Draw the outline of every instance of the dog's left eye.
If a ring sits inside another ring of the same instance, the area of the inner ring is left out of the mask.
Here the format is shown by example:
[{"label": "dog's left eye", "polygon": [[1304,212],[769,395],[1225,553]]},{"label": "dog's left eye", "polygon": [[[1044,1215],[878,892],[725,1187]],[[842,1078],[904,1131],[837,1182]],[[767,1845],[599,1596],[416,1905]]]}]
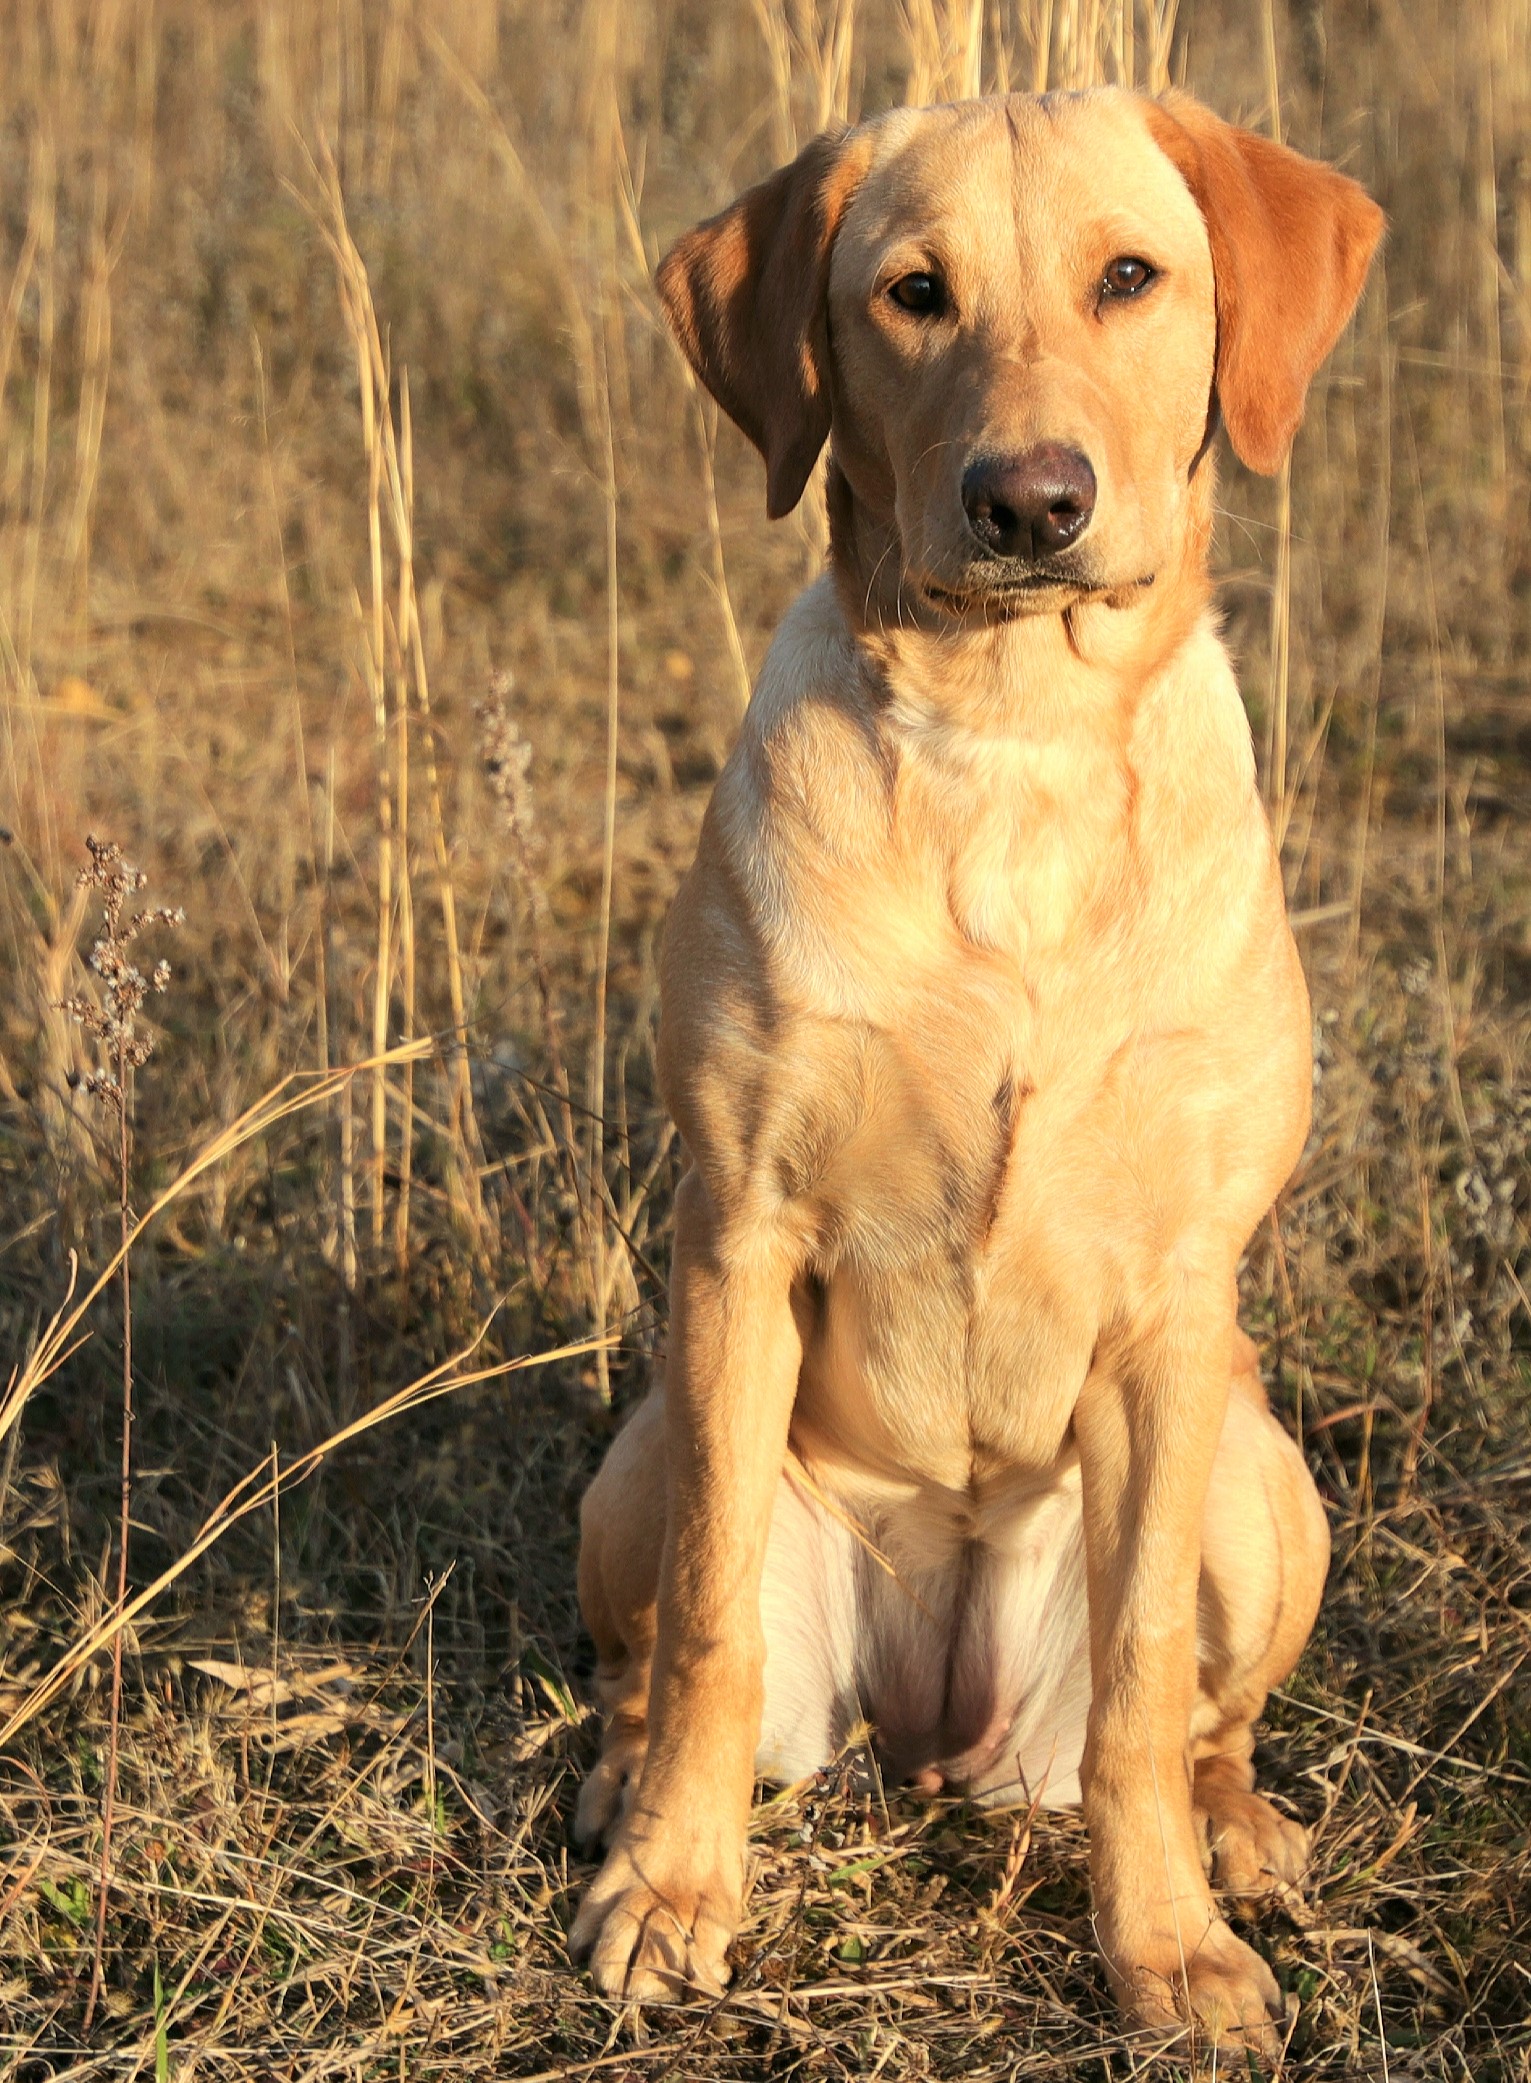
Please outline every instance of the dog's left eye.
[{"label": "dog's left eye", "polygon": [[1114,298],[1129,298],[1142,292],[1156,277],[1157,271],[1143,259],[1133,256],[1119,256],[1111,261],[1104,271],[1101,281],[1101,290],[1104,296]]},{"label": "dog's left eye", "polygon": [[944,287],[939,277],[927,271],[917,271],[900,278],[889,287],[888,295],[906,311],[916,315],[929,316],[939,315],[945,304]]}]

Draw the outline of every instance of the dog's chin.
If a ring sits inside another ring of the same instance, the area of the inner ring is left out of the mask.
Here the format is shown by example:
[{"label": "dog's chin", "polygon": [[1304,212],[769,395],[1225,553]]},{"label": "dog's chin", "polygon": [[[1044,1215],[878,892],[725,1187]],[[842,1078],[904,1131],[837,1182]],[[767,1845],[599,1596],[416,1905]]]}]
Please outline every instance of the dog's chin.
[{"label": "dog's chin", "polygon": [[946,619],[981,625],[1030,617],[1060,614],[1085,600],[1096,599],[1118,590],[1116,583],[1084,568],[1059,566],[1031,571],[965,571],[948,578],[919,577],[914,588],[922,600]]}]

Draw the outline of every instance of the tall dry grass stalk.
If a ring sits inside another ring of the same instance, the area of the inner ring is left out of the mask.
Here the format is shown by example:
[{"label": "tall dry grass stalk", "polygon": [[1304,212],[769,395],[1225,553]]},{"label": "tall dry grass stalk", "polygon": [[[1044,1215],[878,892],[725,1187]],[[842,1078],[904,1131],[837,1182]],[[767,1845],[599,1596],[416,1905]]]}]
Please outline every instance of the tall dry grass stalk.
[{"label": "tall dry grass stalk", "polygon": [[[170,978],[169,962],[161,959],[146,977],[133,960],[134,944],[146,926],[180,926],[184,914],[162,906],[127,913],[126,906],[148,878],[126,864],[115,843],[88,838],[90,865],[79,873],[78,885],[99,895],[104,916],[88,962],[100,983],[100,996],[74,995],[59,1007],[96,1043],[102,1060],[84,1082],[85,1093],[105,1103],[115,1123],[121,1319],[121,1420],[116,1605],[120,1611],[127,1602],[133,1471],[133,1329],[129,1235],[131,1223],[132,1101],[134,1077],[153,1053],[154,1035],[138,1028],[139,1015],[150,991],[164,993]],[[101,1809],[102,1826],[93,1954],[84,2028],[88,2032],[102,1988],[102,1967],[112,1863],[122,1699],[122,1638],[114,1640],[107,1758]]]},{"label": "tall dry grass stalk", "polygon": [[[1383,445],[1382,471],[1375,503],[1376,548],[1371,563],[1374,574],[1371,630],[1367,647],[1369,666],[1364,694],[1363,750],[1350,868],[1347,937],[1342,970],[1348,986],[1354,986],[1360,960],[1363,906],[1376,797],[1384,641],[1392,554],[1392,451],[1390,442]],[[1387,328],[1387,276],[1385,253],[1377,263],[1374,300],[1365,321],[1374,341],[1379,397],[1379,415],[1384,426],[1391,425],[1394,375],[1393,347]]]},{"label": "tall dry grass stalk", "polygon": [[32,194],[28,213],[35,211],[38,234],[34,267],[37,303],[36,341],[32,399],[32,424],[23,571],[16,631],[18,666],[23,685],[31,677],[40,557],[42,548],[49,477],[48,469],[57,309],[55,266],[57,235],[57,166],[50,125],[44,120],[37,129],[32,160]]},{"label": "tall dry grass stalk", "polygon": [[79,1029],[62,1007],[71,993],[78,937],[88,903],[88,891],[76,882],[67,906],[61,905],[33,863],[24,856],[37,921],[29,940],[27,972],[38,1041],[38,1057],[33,1107],[54,1173],[56,1197],[61,1211],[69,1206],[75,1170],[95,1164],[96,1141],[74,1098],[88,1072]]},{"label": "tall dry grass stalk", "polygon": [[[592,1326],[602,1334],[619,1288],[626,1299],[637,1299],[627,1246],[609,1223],[607,1108],[608,984],[616,856],[618,759],[621,724],[621,602],[620,569],[622,453],[634,432],[633,383],[628,346],[626,306],[631,293],[647,300],[649,263],[638,224],[638,204],[623,131],[621,96],[625,62],[621,10],[609,0],[586,0],[581,19],[585,62],[580,79],[570,204],[577,240],[560,236],[499,113],[446,41],[427,26],[424,34],[440,65],[479,119],[526,221],[555,272],[576,372],[586,462],[600,491],[604,520],[605,624],[605,717],[600,899],[598,908],[579,1209]],[[573,1119],[557,1048],[553,1059],[569,1144]],[[608,1347],[602,1341],[594,1347],[600,1392],[610,1396]],[[720,564],[720,601],[726,617],[733,613]],[[556,1024],[545,1017],[545,1025],[556,1043]]]},{"label": "tall dry grass stalk", "polygon": [[[608,996],[616,856],[618,759],[621,721],[619,439],[632,437],[633,425],[624,300],[624,223],[636,225],[621,109],[620,11],[612,0],[586,0],[593,60],[586,85],[584,147],[576,188],[586,224],[586,281],[599,360],[600,444],[596,461],[605,514],[606,696],[601,868],[587,1108],[589,1125],[587,1206],[594,1332],[604,1334],[619,1281],[634,1300],[637,1293],[624,1239],[609,1221],[608,1154]],[[604,1341],[596,1351],[597,1380],[603,1400],[611,1396],[608,1350]],[[641,281],[647,287],[641,239],[634,240]]]},{"label": "tall dry grass stalk", "polygon": [[[370,611],[364,619],[366,676],[372,705],[378,774],[378,922],[371,1033],[374,1070],[370,1114],[371,1233],[374,1246],[382,1244],[388,1137],[386,1063],[390,1012],[397,993],[404,1042],[412,1041],[417,1017],[410,790],[415,716],[423,736],[428,820],[448,986],[452,1038],[445,1055],[450,1107],[446,1130],[455,1205],[482,1246],[484,1213],[480,1181],[483,1158],[468,1057],[467,1006],[455,887],[433,736],[431,701],[414,559],[414,450],[407,370],[399,372],[396,420],[391,377],[366,267],[349,228],[337,164],[321,140],[319,158],[309,160],[309,206],[334,260],[357,367],[367,483]],[[412,1057],[405,1057],[400,1071],[394,1249],[400,1273],[408,1270],[415,1111]],[[386,509],[394,555],[395,591],[391,618],[384,583],[383,516]]]},{"label": "tall dry grass stalk", "polygon": [[908,63],[906,99],[913,106],[937,101],[972,98],[982,92],[983,82],[986,8],[983,0],[901,0],[900,15]]},{"label": "tall dry grass stalk", "polygon": [[769,82],[769,119],[773,155],[780,163],[791,159],[810,135],[852,119],[852,97],[860,0],[749,0],[765,58]]},{"label": "tall dry grass stalk", "polygon": [[[1289,762],[1291,655],[1292,458],[1289,451],[1282,461],[1277,482],[1274,568],[1271,587],[1267,700],[1266,788],[1278,853],[1285,847],[1291,816],[1289,797]],[[1284,142],[1274,5],[1274,0],[1262,0],[1262,48],[1270,135],[1278,143]]]},{"label": "tall dry grass stalk", "polygon": [[[721,616],[739,713],[742,718],[751,698],[753,680],[738,623],[729,578],[717,493],[715,466],[718,407],[703,390],[690,367],[677,348],[676,355],[695,407],[695,418],[698,431],[702,489],[711,558],[713,587]],[[813,500],[816,488],[811,487],[805,498]]]},{"label": "tall dry grass stalk", "polygon": [[1265,754],[1266,788],[1278,850],[1284,847],[1290,820],[1289,783],[1292,492],[1290,453],[1282,461],[1276,484],[1275,555],[1270,594],[1269,625],[1269,664],[1267,682],[1267,728]]},{"label": "tall dry grass stalk", "polygon": [[1161,92],[1170,84],[1179,0],[1136,0],[1094,0],[1016,0],[1009,7],[982,0],[900,0],[898,23],[905,64],[905,99],[912,105],[995,92],[1077,89],[1109,83]]},{"label": "tall dry grass stalk", "polygon": [[1501,76],[1505,81],[1504,98],[1514,103],[1517,84],[1523,100],[1531,86],[1526,71],[1500,70],[1504,59],[1512,59],[1513,27],[1517,14],[1524,24],[1524,6],[1496,7],[1483,0],[1472,9],[1471,30],[1475,60],[1473,197],[1474,201],[1478,322],[1486,366],[1483,385],[1490,465],[1498,484],[1505,484],[1508,460],[1505,409],[1505,376],[1501,309],[1503,264],[1499,252],[1498,114]]},{"label": "tall dry grass stalk", "polygon": [[1144,56],[1142,83],[1148,92],[1158,94],[1165,92],[1172,84],[1172,58],[1179,0],[1140,0],[1143,22]]},{"label": "tall dry grass stalk", "polygon": [[111,276],[121,252],[125,223],[108,226],[110,187],[106,165],[98,163],[93,174],[87,272],[79,319],[80,398],[76,416],[75,479],[71,513],[64,542],[64,557],[71,567],[78,650],[83,650],[87,622],[90,528],[97,484],[110,369],[111,329]]},{"label": "tall dry grass stalk", "polygon": [[[605,1186],[608,992],[615,867],[620,691],[618,550],[619,532],[615,453],[609,384],[603,381],[606,482],[607,646],[606,735],[602,830],[601,883],[595,964],[594,1012],[589,1081],[589,1206],[595,1322],[598,1330],[604,1330],[610,1294]],[[610,1386],[608,1360],[604,1345],[596,1357],[601,1393],[609,1401]]]}]

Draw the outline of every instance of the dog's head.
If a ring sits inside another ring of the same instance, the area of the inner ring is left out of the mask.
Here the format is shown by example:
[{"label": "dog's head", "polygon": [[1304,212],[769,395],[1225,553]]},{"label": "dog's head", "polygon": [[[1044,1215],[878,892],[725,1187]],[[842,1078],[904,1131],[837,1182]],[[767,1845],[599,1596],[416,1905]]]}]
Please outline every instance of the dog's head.
[{"label": "dog's head", "polygon": [[797,159],[676,243],[659,267],[658,290],[681,345],[705,385],[765,456],[771,517],[795,506],[826,438],[849,497],[896,548],[898,594],[951,618],[1056,611],[1085,596],[1129,596],[1165,567],[1183,533],[1190,481],[1219,413],[1237,454],[1257,471],[1276,471],[1301,418],[1307,386],[1355,306],[1383,224],[1380,210],[1348,177],[1219,119],[1183,94],[1155,102],[1116,89],[1069,95],[1015,96],[893,114],[811,143]]}]

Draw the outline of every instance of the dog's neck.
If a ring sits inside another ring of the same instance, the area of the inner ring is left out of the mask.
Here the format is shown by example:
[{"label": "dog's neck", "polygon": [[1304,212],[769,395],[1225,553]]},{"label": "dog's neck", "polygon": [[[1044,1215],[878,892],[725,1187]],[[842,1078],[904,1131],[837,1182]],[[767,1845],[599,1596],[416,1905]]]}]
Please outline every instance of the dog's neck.
[{"label": "dog's neck", "polygon": [[1153,582],[1056,611],[958,623],[907,590],[895,521],[858,498],[831,453],[826,481],[831,563],[837,594],[861,659],[865,683],[878,707],[914,729],[957,738],[1046,738],[1095,726],[1126,734],[1143,691],[1191,637],[1210,597],[1208,561],[1214,488],[1213,460],[1202,458],[1189,487],[1190,524],[1179,532],[1175,566],[1155,573]]}]

